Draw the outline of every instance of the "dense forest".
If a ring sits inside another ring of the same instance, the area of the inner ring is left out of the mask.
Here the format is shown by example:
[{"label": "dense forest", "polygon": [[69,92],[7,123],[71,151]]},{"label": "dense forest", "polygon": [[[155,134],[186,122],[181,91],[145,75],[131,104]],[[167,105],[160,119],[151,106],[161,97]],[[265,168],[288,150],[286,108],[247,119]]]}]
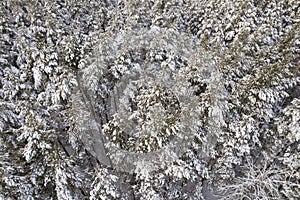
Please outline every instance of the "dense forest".
[{"label": "dense forest", "polygon": [[23,199],[78,199],[105,200],[118,199],[131,200],[135,199],[148,200],[170,199],[205,200],[228,199],[240,200],[300,199],[300,0],[290,0],[124,0],[1,0],[0,5],[0,199],[6,200]]}]

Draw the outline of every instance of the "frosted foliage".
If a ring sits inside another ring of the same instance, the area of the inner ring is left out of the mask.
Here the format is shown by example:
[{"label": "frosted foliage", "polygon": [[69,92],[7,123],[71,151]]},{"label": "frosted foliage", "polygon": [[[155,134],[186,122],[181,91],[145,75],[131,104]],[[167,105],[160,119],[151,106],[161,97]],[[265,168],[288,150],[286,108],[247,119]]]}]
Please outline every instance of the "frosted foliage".
[{"label": "frosted foliage", "polygon": [[98,171],[97,175],[94,181],[92,186],[93,188],[90,193],[90,200],[94,200],[101,199],[106,200],[115,199],[119,199],[120,197],[120,193],[119,195],[116,186],[113,184],[117,184],[118,180],[118,177],[114,175],[109,174],[107,170],[103,169],[100,169],[100,171]]},{"label": "frosted foliage", "polygon": [[[149,30],[142,29],[118,34],[103,38],[90,58],[90,66],[82,70],[82,86],[89,92],[81,94],[87,98],[96,97],[95,101],[97,101],[96,87],[105,87],[105,90],[100,91],[100,98],[107,95],[104,100],[105,104],[100,107],[108,107],[107,113],[100,113],[99,120],[103,119],[104,114],[108,116],[109,121],[103,124],[103,132],[107,140],[105,145],[113,165],[120,170],[132,171],[140,160],[154,163],[152,170],[157,169],[159,165],[166,165],[179,157],[190,144],[202,124],[199,118],[202,111],[193,87],[191,83],[195,77],[207,85],[210,102],[213,106],[210,114],[208,126],[211,130],[207,137],[211,140],[221,131],[220,127],[224,125],[221,101],[225,93],[221,83],[221,78],[218,74],[217,63],[202,49],[196,47],[197,39],[170,29],[159,28],[154,26]],[[101,140],[87,140],[92,143],[84,142],[88,149],[92,146],[102,147]],[[92,102],[88,102],[89,109],[97,106]],[[81,127],[86,128],[87,123],[81,123]],[[214,85],[216,80],[220,80],[220,84]],[[90,136],[83,134],[82,139]],[[119,65],[120,60],[125,64]],[[198,70],[193,72],[193,68]],[[90,73],[93,69],[94,73]]]},{"label": "frosted foliage", "polygon": [[66,174],[60,166],[57,166],[55,174],[56,174],[55,178],[56,188],[57,195],[59,199],[72,199],[70,192],[66,187],[67,183],[67,179]]},{"label": "frosted foliage", "polygon": [[35,88],[37,89],[41,86],[42,80],[42,75],[41,71],[37,68],[33,68],[32,71],[33,71],[33,75],[35,84]]},{"label": "frosted foliage", "polygon": [[289,131],[288,138],[291,141],[299,141],[300,139],[300,100],[298,99],[294,99],[296,100],[293,100],[291,105],[287,107],[284,111],[285,114],[289,119],[288,123],[280,129],[281,130],[287,127]]},{"label": "frosted foliage", "polygon": [[299,199],[300,189],[300,131],[300,31],[300,0],[283,1],[273,0],[264,1],[250,0],[166,0],[162,1],[144,0],[88,0],[1,0],[0,5],[0,199],[43,199],[47,200],[64,199],[147,199],[197,199],[201,200],[234,199],[276,199],[289,200]]}]

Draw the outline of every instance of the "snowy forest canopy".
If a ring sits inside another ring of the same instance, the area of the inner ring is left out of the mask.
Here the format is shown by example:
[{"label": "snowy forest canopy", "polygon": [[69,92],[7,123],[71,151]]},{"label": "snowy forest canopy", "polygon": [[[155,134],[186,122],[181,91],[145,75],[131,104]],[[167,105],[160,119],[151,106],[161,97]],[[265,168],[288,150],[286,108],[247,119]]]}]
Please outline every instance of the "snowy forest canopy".
[{"label": "snowy forest canopy", "polygon": [[0,199],[109,199],[150,199],[196,199],[203,200],[226,199],[300,199],[300,0],[186,0],[26,0],[2,0],[0,6]]}]

